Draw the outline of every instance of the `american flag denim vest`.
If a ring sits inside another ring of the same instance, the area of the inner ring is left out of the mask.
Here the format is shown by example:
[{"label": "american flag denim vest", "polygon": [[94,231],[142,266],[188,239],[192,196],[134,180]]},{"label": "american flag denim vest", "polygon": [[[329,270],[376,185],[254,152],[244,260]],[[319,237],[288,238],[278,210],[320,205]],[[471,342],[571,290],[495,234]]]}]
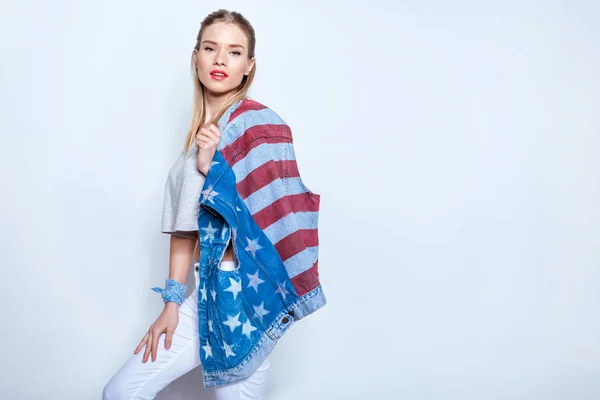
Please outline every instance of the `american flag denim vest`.
[{"label": "american flag denim vest", "polygon": [[[251,375],[270,353],[280,338],[294,323],[325,305],[327,301],[319,280],[318,267],[318,222],[320,195],[312,192],[303,184],[298,171],[290,128],[275,112],[254,100],[244,99],[231,106],[219,120],[221,138],[202,189],[198,219],[200,242],[200,255],[198,275],[198,303],[200,351],[204,383],[207,388],[235,382]],[[219,269],[219,264],[229,243],[232,244],[236,268],[232,271]]]}]

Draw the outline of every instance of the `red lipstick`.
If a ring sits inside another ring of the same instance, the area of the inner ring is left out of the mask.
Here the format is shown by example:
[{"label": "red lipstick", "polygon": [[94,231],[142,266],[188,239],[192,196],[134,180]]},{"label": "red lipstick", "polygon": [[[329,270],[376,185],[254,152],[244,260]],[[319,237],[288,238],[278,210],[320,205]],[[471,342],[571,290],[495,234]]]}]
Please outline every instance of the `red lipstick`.
[{"label": "red lipstick", "polygon": [[228,77],[227,73],[224,71],[215,69],[210,72],[210,75],[212,79],[221,81]]}]

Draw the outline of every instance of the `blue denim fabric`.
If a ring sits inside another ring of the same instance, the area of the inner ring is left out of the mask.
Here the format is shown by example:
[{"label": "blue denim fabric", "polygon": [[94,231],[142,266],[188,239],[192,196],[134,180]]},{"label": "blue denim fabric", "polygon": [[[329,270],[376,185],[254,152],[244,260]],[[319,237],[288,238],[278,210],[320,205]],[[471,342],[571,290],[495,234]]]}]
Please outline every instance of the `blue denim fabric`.
[{"label": "blue denim fabric", "polygon": [[[234,382],[248,377],[267,357],[281,336],[298,320],[322,307],[327,301],[320,285],[302,296],[298,296],[275,247],[256,223],[247,207],[235,189],[236,177],[218,149],[205,181],[201,197],[198,223],[201,249],[200,253],[198,299],[200,346],[200,357],[203,368],[204,384],[206,388]],[[237,268],[232,271],[221,270],[218,266],[231,241]]]}]

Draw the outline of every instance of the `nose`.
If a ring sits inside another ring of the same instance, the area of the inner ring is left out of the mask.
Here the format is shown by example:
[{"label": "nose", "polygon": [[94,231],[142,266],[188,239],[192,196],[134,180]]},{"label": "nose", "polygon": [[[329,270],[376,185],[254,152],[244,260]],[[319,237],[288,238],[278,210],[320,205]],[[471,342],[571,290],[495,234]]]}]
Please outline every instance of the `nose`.
[{"label": "nose", "polygon": [[218,51],[215,57],[214,64],[221,65],[225,65],[225,59],[222,51]]}]

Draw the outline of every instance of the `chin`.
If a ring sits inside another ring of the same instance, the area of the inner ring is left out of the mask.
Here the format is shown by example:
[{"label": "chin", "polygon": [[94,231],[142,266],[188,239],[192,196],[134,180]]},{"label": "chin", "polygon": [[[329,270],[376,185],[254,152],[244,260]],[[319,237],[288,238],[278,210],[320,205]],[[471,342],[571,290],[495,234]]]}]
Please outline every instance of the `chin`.
[{"label": "chin", "polygon": [[229,93],[234,89],[228,89],[218,88],[218,90],[213,90],[215,89],[205,85],[205,88],[208,93],[212,96],[216,97],[221,96],[225,94]]},{"label": "chin", "polygon": [[221,94],[229,92],[235,88],[236,87],[230,87],[222,85],[216,84],[215,83],[210,81],[208,82],[203,82],[201,79],[201,82],[207,90],[211,93],[217,94]]}]

